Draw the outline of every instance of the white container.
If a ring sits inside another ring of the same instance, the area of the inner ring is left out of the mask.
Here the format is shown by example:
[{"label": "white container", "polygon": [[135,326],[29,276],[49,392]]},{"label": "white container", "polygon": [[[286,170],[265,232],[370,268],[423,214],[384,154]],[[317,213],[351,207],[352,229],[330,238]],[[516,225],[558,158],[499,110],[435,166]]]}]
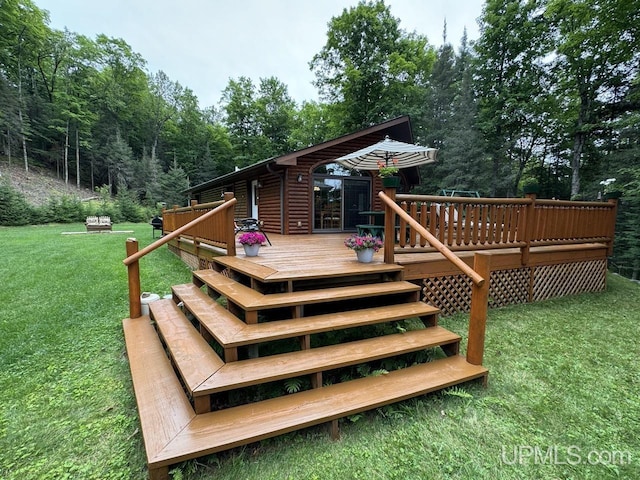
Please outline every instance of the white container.
[{"label": "white container", "polygon": [[140,297],[141,303],[141,311],[142,315],[149,315],[149,303],[159,300],[160,298],[158,294],[146,292],[143,292]]}]

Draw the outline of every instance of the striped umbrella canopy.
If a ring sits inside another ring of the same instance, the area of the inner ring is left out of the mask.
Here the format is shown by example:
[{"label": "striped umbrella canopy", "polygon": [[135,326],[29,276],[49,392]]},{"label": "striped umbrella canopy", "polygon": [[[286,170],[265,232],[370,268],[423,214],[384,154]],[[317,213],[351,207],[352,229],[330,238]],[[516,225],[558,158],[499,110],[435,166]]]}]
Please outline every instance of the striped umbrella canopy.
[{"label": "striped umbrella canopy", "polygon": [[393,140],[387,136],[382,141],[336,159],[337,162],[348,168],[362,170],[377,170],[381,166],[394,166],[401,169],[435,162],[438,149],[425,147]]}]

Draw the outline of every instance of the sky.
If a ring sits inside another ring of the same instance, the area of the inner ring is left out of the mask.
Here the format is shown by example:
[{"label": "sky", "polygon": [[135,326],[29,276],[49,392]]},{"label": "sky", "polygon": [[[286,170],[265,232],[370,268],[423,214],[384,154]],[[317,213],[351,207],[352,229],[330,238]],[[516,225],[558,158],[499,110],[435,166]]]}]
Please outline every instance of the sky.
[{"label": "sky", "polygon": [[[289,94],[299,105],[305,100],[318,100],[317,90],[312,84],[315,77],[308,64],[325,44],[329,21],[347,9],[357,5],[358,0],[95,0],[34,0],[35,5],[50,12],[50,27],[59,30],[67,29],[94,39],[99,34],[122,39],[146,60],[148,73],[156,73],[161,69],[171,79],[192,90],[198,98],[202,108],[218,104],[229,81],[245,75],[257,86],[260,79],[274,76],[287,85]],[[429,43],[437,47],[442,44],[444,21],[447,25],[447,40],[457,47],[466,27],[469,40],[478,39],[477,19],[481,16],[484,0],[386,0],[392,15],[400,20],[400,27],[408,32],[415,32],[427,36]]]}]

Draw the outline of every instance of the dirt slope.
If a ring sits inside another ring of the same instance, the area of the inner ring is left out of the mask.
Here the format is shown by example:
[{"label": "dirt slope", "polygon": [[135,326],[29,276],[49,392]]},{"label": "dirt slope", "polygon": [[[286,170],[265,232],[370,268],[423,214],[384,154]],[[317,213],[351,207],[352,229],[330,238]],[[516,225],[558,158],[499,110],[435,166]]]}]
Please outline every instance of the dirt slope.
[{"label": "dirt slope", "polygon": [[23,194],[25,198],[31,205],[38,206],[46,204],[50,198],[62,195],[75,195],[82,199],[95,198],[96,194],[90,190],[85,188],[77,189],[75,185],[75,178],[67,186],[62,179],[56,178],[55,172],[36,166],[29,166],[29,172],[25,171],[23,163],[18,159],[12,159],[11,165],[5,157],[0,157],[0,182],[8,181],[15,190]]}]

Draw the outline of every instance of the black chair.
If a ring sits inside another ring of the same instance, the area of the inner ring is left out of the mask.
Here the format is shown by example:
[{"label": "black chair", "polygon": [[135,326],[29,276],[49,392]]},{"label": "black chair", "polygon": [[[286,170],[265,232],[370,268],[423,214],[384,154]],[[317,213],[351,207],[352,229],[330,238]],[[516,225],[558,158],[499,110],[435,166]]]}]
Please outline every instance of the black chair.
[{"label": "black chair", "polygon": [[259,220],[252,218],[246,218],[242,219],[235,219],[235,233],[242,232],[258,232],[262,233],[271,247],[272,245],[266,233],[262,228]]}]

